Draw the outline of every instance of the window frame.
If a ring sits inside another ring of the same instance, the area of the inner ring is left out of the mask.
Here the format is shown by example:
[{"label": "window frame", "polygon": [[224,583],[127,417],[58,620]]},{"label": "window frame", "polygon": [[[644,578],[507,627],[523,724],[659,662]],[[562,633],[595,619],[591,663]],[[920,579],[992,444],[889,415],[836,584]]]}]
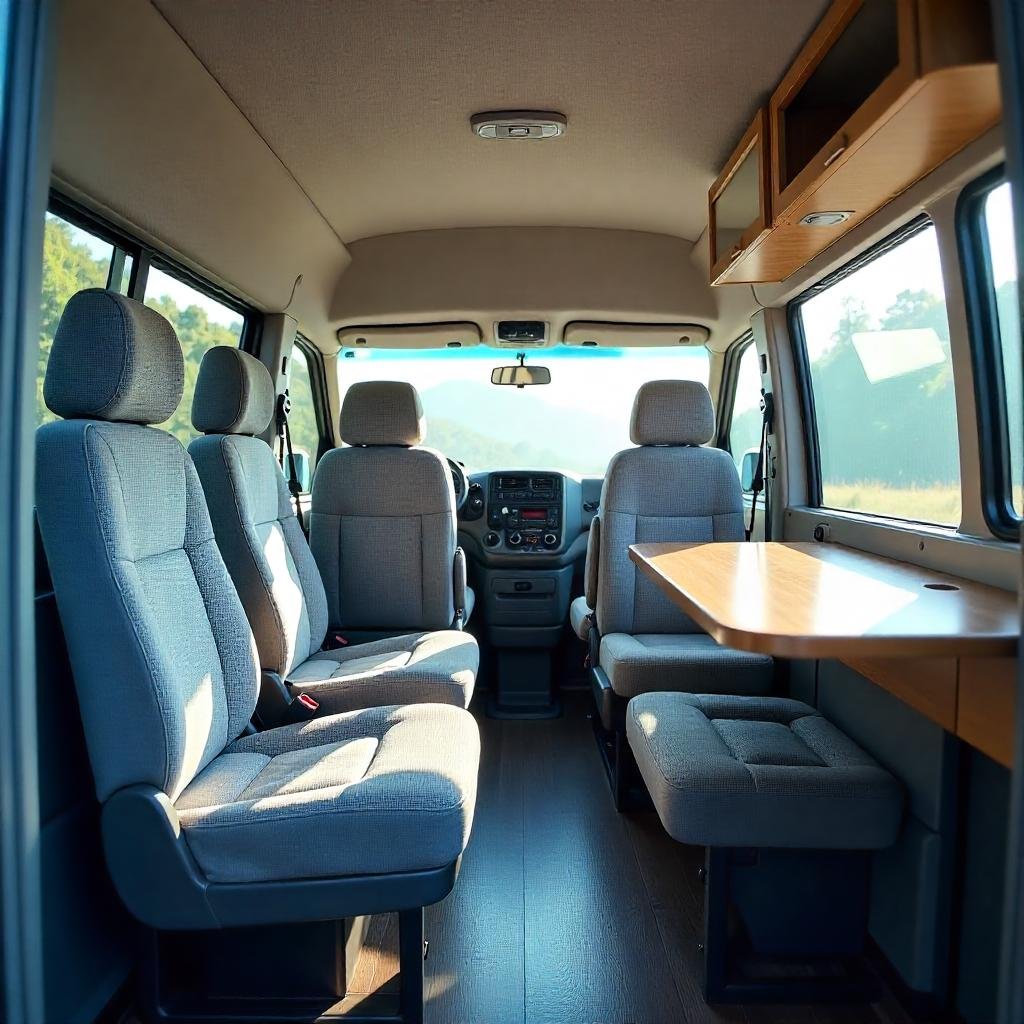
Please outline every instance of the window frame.
[{"label": "window frame", "polygon": [[984,519],[992,534],[999,539],[1019,543],[1023,518],[1013,507],[1013,478],[1009,436],[1009,398],[1006,391],[1002,344],[988,238],[985,222],[985,204],[991,192],[1008,180],[1005,164],[1000,164],[967,184],[958,196],[955,212],[955,228],[969,337],[974,386],[978,451],[981,474],[981,502]]},{"label": "window frame", "polygon": [[[817,281],[791,300],[786,307],[787,324],[805,431],[807,474],[807,507],[842,516],[869,522],[895,524],[912,528],[925,528],[947,534],[957,534],[961,527],[964,512],[961,507],[961,524],[943,524],[862,510],[837,508],[825,505],[823,499],[820,440],[809,358],[800,310],[805,303],[920,233],[932,227],[938,235],[939,228],[927,213],[920,213],[902,224],[876,243],[836,270]],[[961,491],[961,506],[963,506],[963,481],[962,469],[959,484]],[[957,418],[958,433],[963,427]]]},{"label": "window frame", "polygon": [[[326,452],[334,448],[333,438],[328,428],[330,421],[325,361],[319,349],[301,333],[297,333],[292,348],[298,348],[304,357],[309,374],[311,391],[318,437],[318,444],[314,472]],[[288,355],[288,380],[292,369],[292,355]]]},{"label": "window frame", "polygon": [[746,350],[754,341],[752,331],[748,329],[730,344],[725,352],[716,418],[717,422],[715,446],[732,454],[729,445],[729,434],[731,430],[738,379],[738,373],[741,357]]},{"label": "window frame", "polygon": [[[144,303],[150,266],[154,267],[227,307],[240,316],[243,325],[239,345],[242,350],[251,351],[256,345],[262,318],[254,308],[230,292],[191,270],[166,253],[135,238],[82,204],[54,189],[50,189],[46,212],[56,215],[76,227],[93,235],[114,248],[106,288]],[[125,256],[132,256],[132,270],[126,294],[112,287],[113,282],[121,280]]]}]

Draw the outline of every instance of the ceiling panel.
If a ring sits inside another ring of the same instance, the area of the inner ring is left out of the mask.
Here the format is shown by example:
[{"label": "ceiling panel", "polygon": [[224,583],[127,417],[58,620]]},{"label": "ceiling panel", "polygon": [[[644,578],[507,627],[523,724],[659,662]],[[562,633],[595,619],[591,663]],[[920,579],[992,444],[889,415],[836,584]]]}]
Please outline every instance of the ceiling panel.
[{"label": "ceiling panel", "polygon": [[[306,0],[274,3],[249,0],[154,0],[157,7],[262,135],[343,240],[433,228],[505,226],[567,226],[634,229],[696,239],[706,222],[706,191],[725,158],[823,11],[828,0],[506,0]],[[481,141],[472,134],[468,118],[477,111],[502,108],[551,109],[568,115],[567,135],[549,141]]]}]

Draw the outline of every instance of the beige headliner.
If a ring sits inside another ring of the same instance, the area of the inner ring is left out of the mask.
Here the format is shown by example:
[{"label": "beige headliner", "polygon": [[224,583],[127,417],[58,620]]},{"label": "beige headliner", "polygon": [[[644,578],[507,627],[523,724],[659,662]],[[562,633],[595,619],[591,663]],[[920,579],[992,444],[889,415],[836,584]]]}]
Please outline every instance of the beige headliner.
[{"label": "beige headliner", "polygon": [[[602,248],[625,279],[613,302],[604,283],[587,286],[556,231],[535,236],[565,254],[566,299],[558,299],[559,266],[548,258],[544,300],[568,319],[648,316],[709,322],[716,346],[730,340],[754,305],[747,289],[710,292],[705,283],[703,241],[693,253],[678,239],[698,240],[706,220],[706,187],[826,5],[826,0],[573,0],[424,0],[269,2],[243,0],[69,0],[62,6],[54,151],[56,179],[266,310],[280,309],[298,272],[305,278],[293,309],[303,329],[327,351],[335,347],[334,331],[355,309],[377,321],[439,305],[448,317],[472,308],[485,315],[530,312],[535,299],[518,291],[494,243],[490,262],[474,267],[480,293],[459,295],[459,281],[448,282],[447,299],[424,303],[393,290],[394,279],[358,271],[359,252],[412,252],[439,229],[495,227],[601,229]],[[559,109],[570,119],[566,137],[546,142],[504,143],[478,141],[467,126],[470,113],[507,106]],[[354,299],[350,276],[378,300]],[[449,250],[460,240],[454,233],[437,245]]]}]

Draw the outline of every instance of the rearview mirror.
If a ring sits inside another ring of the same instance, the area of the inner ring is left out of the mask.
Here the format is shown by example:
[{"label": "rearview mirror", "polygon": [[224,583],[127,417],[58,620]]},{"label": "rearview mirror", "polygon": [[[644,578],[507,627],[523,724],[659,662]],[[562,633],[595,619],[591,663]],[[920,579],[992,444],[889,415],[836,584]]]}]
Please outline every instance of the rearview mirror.
[{"label": "rearview mirror", "polygon": [[515,365],[499,366],[492,369],[491,384],[519,387],[550,384],[551,380],[550,368],[543,366],[529,366],[519,364]]},{"label": "rearview mirror", "polygon": [[760,452],[759,449],[750,449],[744,453],[742,460],[740,476],[741,482],[741,488],[743,492],[748,493],[752,492],[754,488],[754,484]]}]

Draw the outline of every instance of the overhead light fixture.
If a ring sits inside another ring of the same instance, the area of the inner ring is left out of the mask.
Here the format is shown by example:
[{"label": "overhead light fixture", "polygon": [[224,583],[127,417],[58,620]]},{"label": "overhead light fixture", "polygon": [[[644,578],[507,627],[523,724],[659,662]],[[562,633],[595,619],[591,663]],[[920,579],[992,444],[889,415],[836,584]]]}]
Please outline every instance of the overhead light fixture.
[{"label": "overhead light fixture", "polygon": [[804,226],[817,227],[834,226],[846,222],[852,216],[852,211],[822,211],[808,214],[801,219],[799,223]]},{"label": "overhead light fixture", "polygon": [[567,126],[566,117],[562,114],[554,112],[522,111],[493,111],[475,114],[471,118],[471,126],[476,135],[485,139],[545,139],[563,135]]}]

